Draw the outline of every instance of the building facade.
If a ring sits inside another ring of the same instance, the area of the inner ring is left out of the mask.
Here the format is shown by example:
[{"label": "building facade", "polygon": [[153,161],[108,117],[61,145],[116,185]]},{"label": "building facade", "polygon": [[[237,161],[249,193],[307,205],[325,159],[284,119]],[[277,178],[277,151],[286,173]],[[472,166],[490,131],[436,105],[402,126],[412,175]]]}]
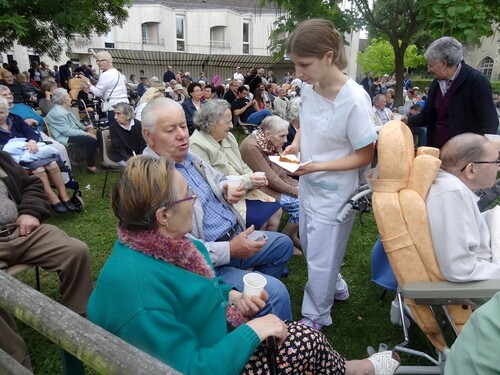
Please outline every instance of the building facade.
[{"label": "building facade", "polygon": [[[94,52],[106,48],[114,57],[114,66],[122,69],[125,75],[136,74],[142,69],[148,77],[157,76],[160,80],[167,65],[171,65],[174,71],[180,69],[190,72],[195,79],[202,69],[208,78],[217,73],[225,80],[231,77],[236,67],[241,65],[243,74],[252,67],[263,68],[274,71],[277,78],[281,78],[285,72],[293,70],[293,64],[285,59],[279,62],[272,61],[268,48],[269,35],[280,11],[273,7],[258,8],[258,0],[188,0],[170,1],[140,0],[134,2],[129,11],[129,17],[121,27],[115,27],[106,36],[94,36],[89,39],[76,35],[71,50],[70,58],[77,66],[86,63],[95,66]],[[67,59],[63,57],[57,62],[34,54],[22,46],[14,46],[12,50],[2,55],[3,63],[12,58],[17,60],[22,71],[26,70],[32,60],[46,61],[50,66],[64,64]],[[359,40],[359,33],[345,36],[350,45],[346,48],[349,64],[346,73],[356,78],[356,56]]]}]

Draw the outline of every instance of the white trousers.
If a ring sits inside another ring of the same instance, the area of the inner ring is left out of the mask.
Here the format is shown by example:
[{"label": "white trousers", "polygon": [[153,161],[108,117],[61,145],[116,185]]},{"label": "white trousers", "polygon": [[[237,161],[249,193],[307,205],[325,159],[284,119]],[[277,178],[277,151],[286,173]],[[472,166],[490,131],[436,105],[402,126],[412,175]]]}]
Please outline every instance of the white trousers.
[{"label": "white trousers", "polygon": [[341,292],[347,290],[347,285],[339,273],[345,253],[349,237],[355,217],[354,211],[343,223],[325,224],[320,222],[314,217],[308,215],[300,208],[299,219],[299,230],[302,249],[307,262],[308,270],[308,280],[305,288],[302,306],[302,315],[321,325],[332,325],[332,319],[330,313],[334,303],[334,296],[336,292]]}]

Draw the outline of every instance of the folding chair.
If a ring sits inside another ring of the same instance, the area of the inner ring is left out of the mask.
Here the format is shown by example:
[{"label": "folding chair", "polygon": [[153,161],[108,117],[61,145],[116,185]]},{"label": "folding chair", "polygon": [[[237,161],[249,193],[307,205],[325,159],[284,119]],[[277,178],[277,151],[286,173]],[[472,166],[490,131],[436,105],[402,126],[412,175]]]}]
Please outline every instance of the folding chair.
[{"label": "folding chair", "polygon": [[253,124],[251,123],[245,123],[241,121],[240,116],[236,116],[237,123],[243,130],[244,134],[248,135],[249,134],[254,130],[258,128],[260,125]]},{"label": "folding chair", "polygon": [[[9,267],[5,270],[9,275],[14,276],[15,276],[28,270],[33,267],[33,266],[26,264],[17,264]],[[36,288],[39,292],[40,290],[40,282],[39,267],[34,265],[35,269]]]},{"label": "folding chair", "polygon": [[111,148],[111,142],[110,133],[109,129],[104,129],[101,134],[102,136],[102,140],[103,162],[103,166],[106,166],[106,173],[103,187],[101,197],[103,199],[108,177],[109,170],[115,171],[124,168],[119,164],[110,159],[108,153]]},{"label": "folding chair", "polygon": [[402,322],[405,338],[404,342],[396,346],[396,350],[425,357],[437,366],[433,368],[426,367],[422,372],[414,370],[405,372],[405,366],[396,373],[441,373],[444,363],[446,353],[472,312],[471,306],[483,302],[485,297],[492,297],[495,291],[500,290],[500,280],[484,282],[460,283],[445,282],[438,265],[434,252],[426,208],[425,198],[441,164],[438,149],[427,147],[420,147],[415,158],[412,133],[406,125],[399,121],[390,121],[380,130],[378,144],[378,177],[372,173],[369,177],[369,183],[372,190],[372,207],[383,245],[400,289],[397,295],[400,314],[404,316],[402,298],[409,309],[412,318],[440,353],[436,359],[425,353],[406,348],[409,341],[405,318]]}]

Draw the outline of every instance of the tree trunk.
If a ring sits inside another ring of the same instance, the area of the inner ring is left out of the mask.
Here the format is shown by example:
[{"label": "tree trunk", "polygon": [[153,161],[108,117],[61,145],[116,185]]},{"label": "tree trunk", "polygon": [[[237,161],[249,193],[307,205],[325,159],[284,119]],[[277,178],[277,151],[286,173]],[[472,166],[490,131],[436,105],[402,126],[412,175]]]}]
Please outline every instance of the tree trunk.
[{"label": "tree trunk", "polygon": [[403,50],[402,46],[397,45],[393,46],[395,54],[395,66],[396,78],[395,97],[394,96],[395,103],[395,107],[400,107],[403,103],[403,85],[404,61],[404,55],[406,48]]}]

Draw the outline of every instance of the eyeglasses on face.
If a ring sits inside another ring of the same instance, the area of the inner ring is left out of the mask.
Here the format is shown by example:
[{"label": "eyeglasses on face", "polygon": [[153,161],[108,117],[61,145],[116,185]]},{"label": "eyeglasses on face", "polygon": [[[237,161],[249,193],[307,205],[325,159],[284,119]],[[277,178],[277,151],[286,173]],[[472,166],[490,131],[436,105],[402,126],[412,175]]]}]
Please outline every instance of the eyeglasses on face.
[{"label": "eyeglasses on face", "polygon": [[497,166],[500,166],[500,158],[496,159],[498,160],[492,161],[479,161],[471,162],[469,163],[460,170],[460,172],[463,172],[469,164],[497,164]]},{"label": "eyeglasses on face", "polygon": [[104,59],[101,60],[96,60],[96,63],[104,62],[108,61]]},{"label": "eyeglasses on face", "polygon": [[187,193],[187,197],[185,198],[174,201],[172,205],[173,206],[177,204],[182,202],[191,200],[195,201],[197,197],[197,195],[195,191],[192,187],[188,187]]}]

